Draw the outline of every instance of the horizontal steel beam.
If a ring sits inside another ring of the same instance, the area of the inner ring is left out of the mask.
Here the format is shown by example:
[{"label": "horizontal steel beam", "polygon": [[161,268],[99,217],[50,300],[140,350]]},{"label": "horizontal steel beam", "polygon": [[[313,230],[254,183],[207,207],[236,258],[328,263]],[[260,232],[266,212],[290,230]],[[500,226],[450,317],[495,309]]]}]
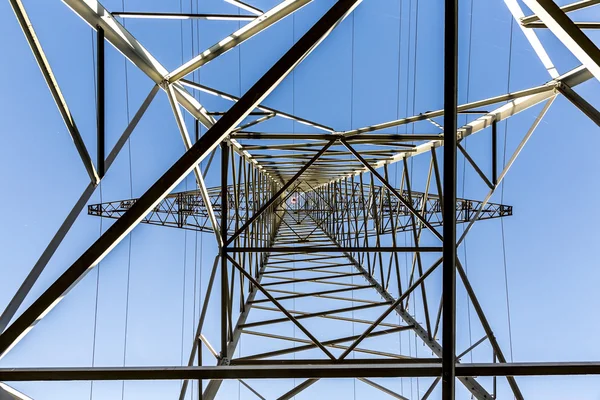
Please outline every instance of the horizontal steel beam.
[{"label": "horizontal steel beam", "polygon": [[[582,0],[560,7],[561,10],[566,13],[577,10],[589,7],[598,4],[600,4],[600,0]],[[519,21],[523,24],[534,22],[540,20],[539,16],[535,15],[530,15],[532,16],[524,17]]]},{"label": "horizontal steel beam", "polygon": [[284,253],[294,252],[299,254],[302,253],[342,253],[346,252],[350,253],[355,252],[442,252],[442,247],[426,247],[422,246],[416,247],[332,247],[326,247],[322,246],[306,247],[296,246],[298,247],[232,247],[227,249],[227,253],[242,252],[261,252]]},{"label": "horizontal steel beam", "polygon": [[250,21],[256,19],[257,17],[253,15],[222,14],[189,13],[170,13],[148,12],[113,12],[112,15],[123,18],[157,19],[194,19],[217,20],[242,21]]},{"label": "horizontal steel beam", "polygon": [[[217,379],[221,380],[234,379],[274,379],[297,378],[342,378],[365,377],[437,377],[441,375],[441,363],[407,363],[403,362],[391,363],[351,364],[333,361],[329,364],[299,365],[287,365],[283,369],[280,364],[268,365],[252,365],[187,367],[173,366],[149,367],[42,368],[0,368],[0,380],[12,382],[17,381],[76,381],[145,380]],[[486,363],[456,364],[456,376],[544,376],[567,375],[600,375],[600,362],[543,362],[541,363]]]},{"label": "horizontal steel beam", "polygon": [[[575,26],[576,26],[581,29],[600,29],[600,22],[574,22]],[[545,23],[540,21],[535,21],[537,22],[532,22],[523,24],[522,26],[526,28],[548,28],[548,27]]]},{"label": "horizontal steel beam", "polygon": [[[263,105],[259,105],[255,108],[267,113],[274,113],[278,116],[285,118],[294,120],[305,125],[310,126],[329,132],[334,132],[333,128],[300,117],[272,108]],[[180,82],[184,85],[196,90],[197,90],[231,101],[238,101],[239,97],[230,94],[186,79],[181,79]],[[237,136],[248,132],[237,132],[231,136],[237,138]]]},{"label": "horizontal steel beam", "polygon": [[552,0],[524,0],[525,4],[533,11],[548,28],[599,81],[600,79],[600,50],[592,40],[586,35],[581,30]]}]

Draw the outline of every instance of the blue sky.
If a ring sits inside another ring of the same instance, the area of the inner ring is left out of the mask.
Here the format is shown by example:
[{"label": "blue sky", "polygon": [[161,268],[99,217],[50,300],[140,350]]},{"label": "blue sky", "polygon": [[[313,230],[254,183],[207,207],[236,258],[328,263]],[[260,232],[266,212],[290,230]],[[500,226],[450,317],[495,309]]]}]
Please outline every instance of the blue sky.
[{"label": "blue sky", "polygon": [[[600,192],[594,178],[600,163],[595,151],[600,143],[596,126],[562,97],[557,99],[509,174],[504,188],[504,202],[514,206],[514,215],[504,220],[514,361],[600,360],[597,333],[600,326],[594,312],[600,305],[597,283],[600,276],[595,250],[599,218],[594,203]],[[126,365],[177,365],[186,359],[201,290],[205,288],[215,249],[212,236],[141,225],[66,297],[14,350],[0,361],[0,366],[91,366],[94,346],[94,365],[122,365],[125,352]],[[264,103],[343,130],[442,108],[443,9],[441,0],[365,0]],[[0,96],[0,175],[4,196],[0,196],[0,208],[5,210],[0,228],[0,308],[5,306],[87,184],[88,178],[7,1],[0,3],[0,71],[5,78]],[[463,103],[544,83],[549,77],[518,27],[512,26],[512,59],[509,67],[511,16],[502,1],[474,2],[471,18],[471,0],[461,0],[459,100]],[[93,35],[89,27],[61,2],[23,2],[91,155],[95,153]],[[140,196],[184,151],[165,93],[160,92],[133,134],[130,145],[117,158],[91,203]],[[203,68],[194,79],[236,95],[246,91],[334,1],[318,0]],[[468,237],[466,261],[471,281],[500,343],[508,355],[509,344],[500,221],[477,223]],[[238,22],[199,22],[199,46],[188,21],[126,20],[126,26],[169,71],[238,28]],[[127,70],[127,93],[123,56],[107,45],[107,148],[111,149],[127,123],[127,106],[132,116],[152,87],[152,82],[129,63]],[[29,295],[27,306],[86,249],[110,223],[82,214]],[[600,378],[595,377],[518,379],[527,398],[564,399],[600,399]],[[36,399],[77,399],[90,395],[90,383],[21,383],[13,385]],[[125,385],[125,398],[165,398],[178,392],[179,382],[133,383]],[[550,32],[540,31],[539,36],[561,74],[579,64]],[[511,118],[506,129],[509,156],[540,110],[540,106]],[[355,390],[351,380],[321,383],[297,397],[302,400],[324,392],[328,398],[349,398]],[[180,2],[125,0],[125,11],[179,11]],[[459,284],[458,303],[459,350],[469,346],[466,294]],[[489,133],[466,140],[470,153],[488,169]],[[487,193],[472,169],[466,167],[464,197],[480,199]],[[93,399],[120,397],[121,382],[94,383]],[[263,125],[268,132],[306,132],[305,126],[274,119]],[[200,11],[238,13],[236,8],[219,0],[201,0]],[[594,105],[600,106],[597,81],[591,79],[576,90]],[[407,396],[417,393],[417,382],[407,380],[381,380]],[[206,326],[207,336],[217,343],[218,310],[211,307]],[[225,110],[229,103],[203,94],[199,101],[210,110]],[[357,382],[355,395],[384,398],[379,392]],[[406,127],[408,133],[433,133],[435,128],[426,122]],[[428,161],[415,158],[411,168],[417,179],[425,174]],[[597,20],[599,9],[571,14],[578,21]],[[264,390],[278,394],[293,387],[291,381],[281,381]],[[239,384],[232,382],[224,387],[223,398],[236,398]],[[266,10],[275,5],[277,0],[258,0],[252,3]],[[483,336],[471,310],[473,340]],[[121,0],[103,2],[110,11],[122,10]],[[490,354],[484,345],[474,353],[474,361]],[[459,157],[459,195],[463,189],[462,161]],[[218,185],[219,175],[209,173],[208,186]],[[412,352],[428,357],[424,347],[413,344]],[[190,1],[183,1],[182,10],[190,12]],[[179,189],[195,186],[188,178]],[[504,141],[505,123],[498,129]],[[241,398],[253,398],[242,388]],[[411,340],[408,336],[402,339],[406,347]],[[500,393],[508,396],[504,383]],[[431,290],[438,284],[433,276]]]}]

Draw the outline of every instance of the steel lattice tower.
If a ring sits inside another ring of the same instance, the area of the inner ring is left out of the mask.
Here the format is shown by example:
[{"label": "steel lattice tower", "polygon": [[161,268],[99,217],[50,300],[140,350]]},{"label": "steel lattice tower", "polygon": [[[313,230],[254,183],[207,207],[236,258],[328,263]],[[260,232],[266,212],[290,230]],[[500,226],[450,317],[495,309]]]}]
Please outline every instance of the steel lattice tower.
[{"label": "steel lattice tower", "polygon": [[[453,399],[459,384],[476,399],[497,398],[496,385],[502,382],[516,399],[524,399],[516,376],[600,374],[600,363],[509,363],[456,252],[475,222],[512,216],[513,206],[490,201],[512,165],[557,96],[561,94],[599,125],[600,113],[571,88],[591,79],[600,79],[600,50],[581,30],[598,28],[598,22],[575,23],[565,14],[600,3],[596,0],[586,0],[560,7],[550,0],[524,0],[534,14],[526,18],[517,0],[504,1],[550,76],[534,87],[460,105],[457,100],[458,28],[458,0],[444,0],[444,108],[357,129],[343,131],[264,105],[265,98],[346,18],[353,13],[363,0],[337,0],[240,98],[197,82],[189,74],[312,2],[308,0],[284,0],[266,12],[236,0],[230,0],[248,15],[112,12],[95,0],[62,0],[68,7],[97,32],[97,128],[98,152],[95,163],[83,141],[21,0],[9,0],[91,181],[0,317],[0,354],[5,355],[43,318],[51,318],[51,311],[69,291],[140,223],[197,231],[214,240],[219,249],[212,266],[206,294],[201,305],[187,366],[59,368],[0,368],[0,381],[89,380],[182,380],[180,399],[188,398],[190,382],[200,388],[199,399],[216,399],[224,380],[237,380],[258,398],[265,398],[255,380],[296,379],[294,388],[280,393],[276,399],[290,399],[309,388],[316,389],[320,379],[355,378],[391,398],[407,399],[382,383],[377,378],[422,377],[426,383],[421,399],[440,393],[443,399]],[[91,197],[160,90],[165,92],[187,151],[138,198],[91,203]],[[170,72],[125,28],[122,18],[234,19],[244,22],[237,31]],[[108,156],[105,152],[105,100],[104,47],[108,42],[155,83]],[[21,314],[16,313],[82,209],[91,215],[116,221]],[[504,166],[498,161],[498,123],[540,104],[541,110]],[[464,350],[456,347],[456,287],[464,288],[485,336]],[[559,75],[532,27],[549,29],[583,65]],[[477,200],[457,197],[457,161],[459,157],[474,171],[488,192]],[[468,152],[462,141],[473,135],[491,137],[486,168]],[[274,133],[262,128],[265,121],[284,117],[311,128],[314,133]],[[411,333],[428,353],[427,357],[391,347],[385,339]],[[210,299],[219,307],[219,342],[211,342],[203,331]],[[207,111],[194,95],[197,91],[219,97],[232,105],[225,111]],[[426,121],[441,132],[432,134],[381,133],[392,128],[412,125]],[[490,348],[487,362],[466,362],[466,356],[480,345]],[[428,165],[423,182],[412,176],[410,162],[417,157]],[[23,399],[27,396],[2,383],[0,397]],[[191,191],[174,190],[191,173],[197,186]],[[220,186],[206,187],[207,175],[220,177]],[[195,132],[191,135],[183,113],[193,115]],[[469,123],[458,127],[458,115],[472,115]],[[204,365],[206,350],[212,355],[215,363]],[[242,337],[246,342],[243,355],[239,347]],[[392,180],[391,165],[399,170]],[[431,292],[437,281],[440,291]]]}]

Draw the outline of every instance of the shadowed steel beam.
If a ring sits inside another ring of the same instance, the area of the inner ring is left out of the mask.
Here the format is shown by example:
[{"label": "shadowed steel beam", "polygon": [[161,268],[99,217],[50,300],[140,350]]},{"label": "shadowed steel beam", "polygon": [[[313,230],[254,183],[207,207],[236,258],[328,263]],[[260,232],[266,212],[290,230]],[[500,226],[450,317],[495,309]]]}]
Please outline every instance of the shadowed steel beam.
[{"label": "shadowed steel beam", "polygon": [[[414,331],[436,356],[441,357],[442,353],[442,348],[435,338],[430,337],[428,333],[412,315],[402,307],[402,299],[398,302],[396,298],[389,294],[385,288],[370,275],[368,271],[349,253],[344,254],[352,261],[356,269],[362,272],[365,278],[376,290],[384,299],[397,304],[395,311],[406,323],[412,326]],[[478,399],[484,400],[493,398],[472,376],[465,376],[458,378],[468,390]],[[335,239],[331,235],[324,231],[327,236],[335,243],[339,245]],[[412,287],[405,291],[409,293],[416,287],[413,283]],[[440,258],[436,263],[437,265],[443,260]],[[437,170],[437,165],[435,162],[434,164]]]},{"label": "shadowed steel beam", "polygon": [[[262,105],[258,105],[257,108],[268,113],[273,113],[281,117],[294,120],[305,125],[311,126],[329,132],[334,132],[333,128],[302,118],[296,116],[273,108]],[[200,91],[232,101],[238,101],[239,97],[227,93],[186,79],[181,79],[180,82],[184,85]],[[232,136],[236,138],[241,137],[248,132],[239,132]],[[328,137],[322,139],[327,141]]]},{"label": "shadowed steel beam", "polygon": [[512,166],[535,130],[550,107],[556,98],[556,94],[548,100],[536,118],[508,161],[506,163],[503,169],[498,177],[495,185],[481,202],[482,206],[470,220],[467,226],[463,229],[463,233],[456,244],[460,245],[481,213],[481,209],[486,205]]},{"label": "shadowed steel beam", "polygon": [[256,16],[248,15],[226,14],[215,14],[181,13],[169,13],[147,12],[113,12],[112,15],[123,18],[155,19],[179,19],[177,20],[187,19],[222,20],[233,21],[250,21],[256,19]]},{"label": "shadowed steel beam", "polygon": [[[192,366],[197,352],[200,356],[199,339],[202,332],[208,306],[211,296],[215,277],[220,256],[216,255],[214,260],[204,300],[202,304],[202,308],[193,341],[189,359],[188,360],[188,366]],[[186,393],[189,380],[184,380],[181,388],[179,400],[184,400]]]},{"label": "shadowed steel beam", "polygon": [[0,382],[0,400],[33,400],[33,399],[12,387],[4,383]]},{"label": "shadowed steel beam", "polygon": [[105,60],[105,51],[104,32],[102,28],[97,28],[97,41],[96,45],[97,49],[97,114],[97,166],[99,177],[101,180],[105,173]]},{"label": "shadowed steel beam", "polygon": [[268,291],[263,288],[261,284],[252,277],[252,275],[245,271],[234,259],[227,255],[228,260],[238,269],[238,271],[242,274],[251,282],[253,286],[259,290],[290,320],[318,347],[330,358],[333,360],[337,359],[326,349],[326,347],[319,341],[301,324],[297,321],[302,317],[295,317],[282,306]]},{"label": "shadowed steel beam", "polygon": [[383,246],[377,247],[373,246],[369,247],[327,247],[323,246],[301,247],[278,247],[236,247],[228,248],[228,252],[234,253],[237,252],[264,252],[283,253],[296,252],[297,254],[312,253],[329,253],[352,252],[373,252],[377,253],[382,252],[442,252],[442,247],[415,247],[411,246],[405,247],[389,247]]},{"label": "shadowed steel beam", "polygon": [[338,359],[343,359],[363,340],[368,337],[368,336],[390,313],[396,309],[409,294],[413,291],[440,265],[442,260],[439,259],[422,275],[400,296],[387,308],[385,312],[378,317],[348,348]]},{"label": "shadowed steel beam", "polygon": [[96,185],[100,182],[100,177],[97,172],[74,120],[56,80],[43,50],[23,5],[21,0],[9,0],[16,17],[30,47],[58,109],[73,141],[92,183]]},{"label": "shadowed steel beam", "polygon": [[266,398],[261,395],[261,394],[251,387],[251,386],[241,379],[239,379],[239,382],[243,385],[254,394],[259,398],[263,400],[266,400]]},{"label": "shadowed steel beam", "polygon": [[[343,132],[344,136],[348,138],[358,135],[390,128],[404,125],[437,117],[444,116],[444,109],[426,112],[413,116],[391,121]],[[493,97],[486,99],[464,104],[458,107],[459,112],[469,110],[473,108],[485,106],[515,99],[540,93],[552,91],[556,83],[551,80],[550,84],[546,84],[523,90]]]},{"label": "shadowed steel beam", "polygon": [[[560,7],[562,11],[566,13],[569,12],[589,7],[598,4],[600,4],[600,0],[584,0],[576,2]],[[538,21],[541,19],[536,15],[532,15],[527,17],[521,18],[520,22],[523,24],[531,23],[532,22]]]},{"label": "shadowed steel beam", "polygon": [[[148,50],[141,45],[115,18],[115,17],[96,0],[62,0],[69,7],[94,29],[100,28],[104,29],[105,39],[157,84],[162,84],[169,71],[153,57]],[[174,87],[177,100],[183,107],[206,127],[212,126],[214,120],[202,106],[181,84],[177,83]]]},{"label": "shadowed steel beam", "polygon": [[557,87],[558,91],[562,94],[574,105],[581,111],[597,125],[600,126],[600,112],[582,97],[567,85],[562,84]]},{"label": "shadowed steel beam", "polygon": [[259,16],[263,14],[263,11],[257,8],[239,0],[225,0],[226,2],[231,4],[246,11],[248,11],[254,14]]},{"label": "shadowed steel beam", "polygon": [[172,83],[175,82],[224,53],[232,49],[243,42],[291,14],[313,0],[285,0],[250,23],[246,25],[203,52],[165,76],[165,79]]},{"label": "shadowed steel beam", "polygon": [[382,391],[392,397],[401,400],[409,400],[409,399],[391,390],[368,379],[364,378],[356,378],[359,380],[369,385]]},{"label": "shadowed steel beam", "polygon": [[[529,42],[531,46],[546,69],[552,78],[557,78],[559,74],[548,55],[545,49],[534,31],[527,29],[521,22],[519,25],[523,33]],[[504,2],[511,13],[517,22],[521,21],[524,16],[524,14],[517,0],[504,0]]]},{"label": "shadowed steel beam", "polygon": [[[558,82],[563,82],[572,87],[588,80],[592,77],[589,71],[584,67],[580,66],[543,85],[523,90],[465,104],[458,106],[457,111],[461,112],[475,108],[512,100],[515,104],[515,111],[519,112],[523,110],[523,103],[532,103],[536,104],[549,98],[555,94],[554,90]],[[430,118],[438,117],[444,115],[444,110],[437,110],[424,113],[410,117],[361,128],[349,131],[343,132],[344,136],[351,136],[384,129],[403,125],[416,122]],[[501,106],[498,110],[506,106]],[[413,156],[410,153],[408,157]]]},{"label": "shadowed steel beam", "polygon": [[[362,0],[340,0],[292,46],[290,50],[269,69],[224,116],[220,119],[160,178],[91,246],[36,300],[0,336],[0,354],[3,354],[18,342],[33,326],[37,321],[48,313],[60,300],[68,290],[99,262],[157,205],[213,150],[217,147],[237,125],[302,61]],[[109,37],[106,28],[105,33]]]},{"label": "shadowed steel beam", "polygon": [[418,218],[420,222],[424,224],[435,236],[441,239],[441,236],[431,224],[414,208],[412,204],[408,201],[389,184],[389,182],[382,176],[352,147],[348,144],[346,140],[342,139],[341,142],[372,174],[376,176],[385,187],[394,194],[397,199],[414,215]]},{"label": "shadowed steel beam", "polygon": [[[563,83],[573,87],[594,77],[587,68],[581,65],[547,84],[522,91],[469,104],[484,103],[488,101],[495,103],[507,100],[511,101],[459,128],[456,134],[458,140],[463,139],[493,125],[494,121],[499,122],[536,105],[555,96],[558,83]],[[430,152],[434,149],[444,145],[444,139],[439,140],[432,140],[418,145],[409,152],[400,152],[389,158],[378,161],[371,165],[376,169],[381,168],[385,164],[392,164],[407,158]],[[374,130],[383,129],[388,127],[397,126],[422,120],[422,116],[433,114],[440,116],[444,114],[442,110],[403,119],[344,133],[354,135]],[[362,174],[367,169],[360,169],[352,172],[349,176]],[[343,176],[335,178],[337,180],[345,178]],[[457,108],[460,112],[463,105]]]},{"label": "shadowed steel beam", "polygon": [[[314,162],[318,160],[320,156],[326,152],[337,139],[333,138],[308,162],[285,184],[257,211],[230,237],[226,243],[227,246],[231,243],[253,223],[259,216],[279,199],[281,195],[285,193],[285,192]],[[272,251],[277,251],[277,249],[273,247]]]},{"label": "shadowed steel beam", "polygon": [[[60,244],[67,234],[75,221],[93,194],[96,186],[90,182],[52,239],[7,306],[0,317],[0,333],[2,333],[11,320],[40,275]],[[136,126],[155,96],[159,89],[157,85],[155,85],[117,142],[107,158],[105,164],[105,169],[108,170],[127,141]]]},{"label": "shadowed steel beam", "polygon": [[[507,363],[506,359],[497,341],[489,323],[477,298],[465,272],[460,262],[457,260],[455,265],[466,291],[476,312],[492,348],[494,349],[494,353],[500,363]],[[513,376],[507,376],[508,383],[514,395],[517,400],[523,400],[524,398]]]},{"label": "shadowed steel beam", "polygon": [[436,387],[440,380],[440,379],[438,376],[432,383],[421,399],[421,400],[425,400],[429,398],[429,397],[432,393]]},{"label": "shadowed steel beam", "polygon": [[[576,26],[581,29],[600,29],[600,22],[574,22],[575,26]],[[523,24],[522,27],[527,29],[534,28],[547,28],[546,24],[542,22],[530,22],[532,23]]]},{"label": "shadowed steel beam", "polygon": [[[293,378],[353,378],[359,375],[363,377],[438,377],[441,373],[441,363],[386,363],[356,364],[336,363],[329,364],[299,365],[287,365],[283,369],[280,364],[266,365],[250,365],[189,367],[171,366],[149,367],[35,368],[0,368],[0,381],[77,381],[146,380],[217,379],[221,380],[234,379],[259,379],[267,377],[274,379]],[[480,363],[456,364],[456,375],[461,377],[474,375],[483,376],[540,376],[569,375],[600,375],[600,362],[522,362],[520,363]]]},{"label": "shadowed steel beam", "polygon": [[525,4],[529,7],[552,32],[579,60],[599,81],[600,79],[600,50],[565,13],[562,9],[551,0],[524,0]]},{"label": "shadowed steel beam", "polygon": [[[197,164],[194,169],[195,179],[210,220],[217,243],[219,247],[222,247],[223,243],[215,214],[213,208],[203,177],[199,164]],[[178,104],[176,101],[176,96],[172,85],[167,85],[166,89],[169,101],[185,146],[187,152],[192,146],[192,142],[186,126],[185,121]]]},{"label": "shadowed steel beam", "polygon": [[312,385],[318,381],[318,379],[307,379],[298,385],[293,388],[293,389],[281,396],[276,399],[278,400],[288,400],[304,390]]}]

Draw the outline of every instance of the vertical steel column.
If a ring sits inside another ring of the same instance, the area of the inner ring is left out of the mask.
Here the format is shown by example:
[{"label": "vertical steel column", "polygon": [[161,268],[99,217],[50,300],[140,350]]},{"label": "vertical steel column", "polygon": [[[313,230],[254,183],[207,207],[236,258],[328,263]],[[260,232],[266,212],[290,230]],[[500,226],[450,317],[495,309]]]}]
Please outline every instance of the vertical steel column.
[{"label": "vertical steel column", "polygon": [[497,122],[495,118],[492,123],[492,183],[495,187],[496,186],[498,181],[497,176]]},{"label": "vertical steel column", "polygon": [[442,378],[442,400],[455,400],[455,345],[456,321],[455,317],[456,301],[456,203],[457,123],[457,81],[458,59],[458,0],[445,0],[444,53],[444,154],[443,167],[444,171],[443,180],[444,208],[443,216],[444,220],[443,229],[443,273],[442,277],[443,305]]},{"label": "vertical steel column", "polygon": [[[198,367],[202,366],[202,343],[199,337],[197,339],[197,351]],[[198,379],[198,400],[203,400],[203,386],[202,379]]]},{"label": "vertical steel column", "polygon": [[227,265],[227,241],[228,209],[228,165],[229,161],[228,157],[229,149],[225,141],[220,144],[221,150],[221,234],[223,241],[223,245],[221,249],[221,359],[228,359],[227,349],[228,339],[228,298]]},{"label": "vertical steel column", "polygon": [[104,31],[101,27],[97,26],[97,108],[97,172],[100,179],[102,179],[105,173],[105,83],[105,79],[104,42]]}]

